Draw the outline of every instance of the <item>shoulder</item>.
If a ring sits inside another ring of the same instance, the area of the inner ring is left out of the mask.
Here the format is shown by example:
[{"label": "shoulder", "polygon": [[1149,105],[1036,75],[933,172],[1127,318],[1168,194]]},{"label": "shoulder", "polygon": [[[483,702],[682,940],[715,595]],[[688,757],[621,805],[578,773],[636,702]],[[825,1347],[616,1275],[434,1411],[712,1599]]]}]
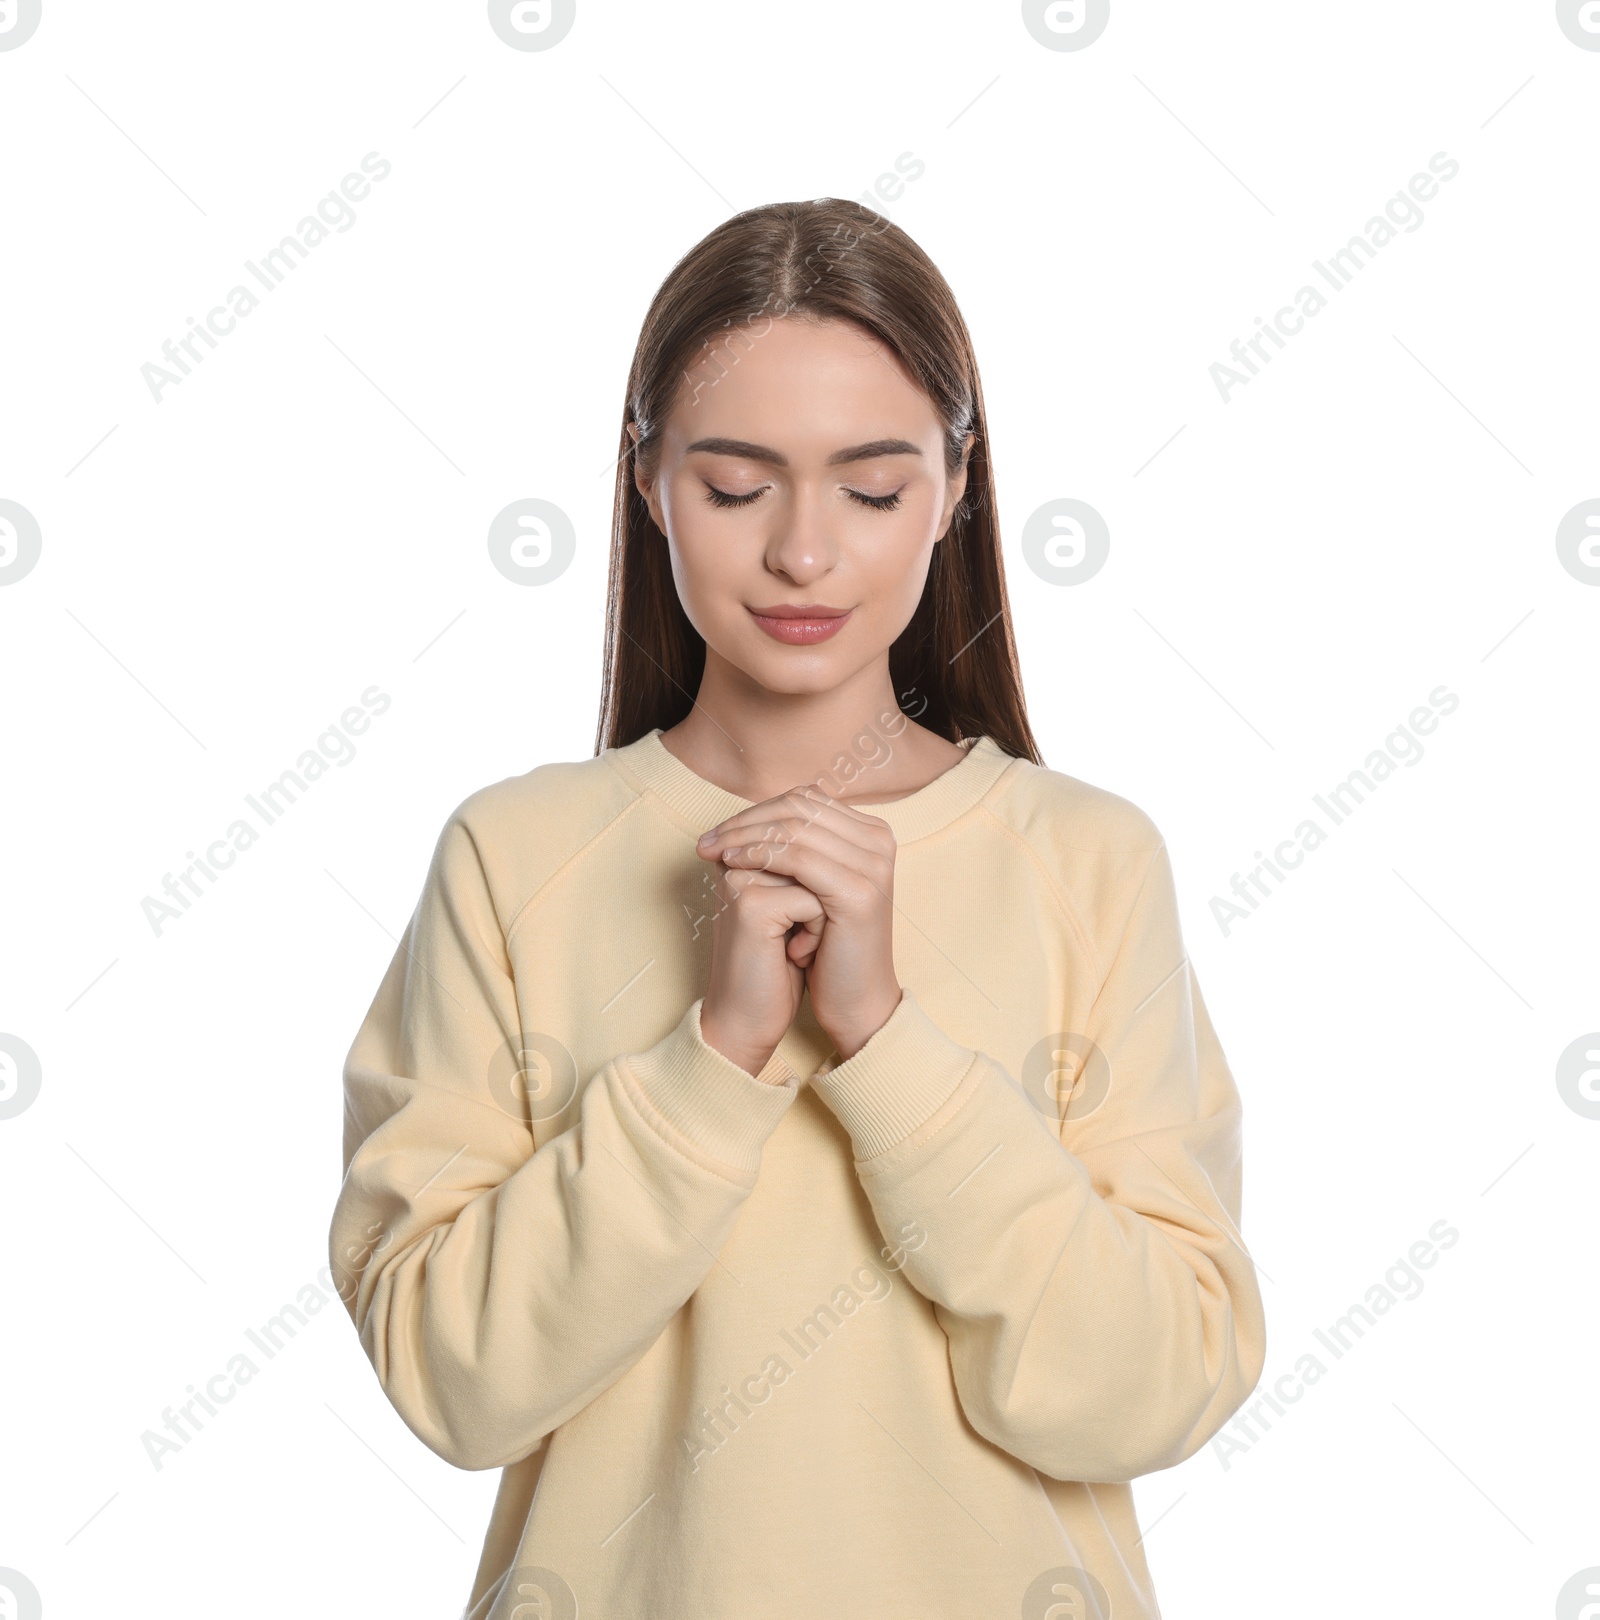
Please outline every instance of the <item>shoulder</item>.
[{"label": "shoulder", "polygon": [[530,898],[561,869],[607,835],[637,803],[639,794],[602,755],[584,760],[547,763],[475,789],[451,811],[439,836],[434,860],[449,872],[476,867],[504,924],[509,924]]},{"label": "shoulder", "polygon": [[1163,833],[1149,814],[1132,800],[1091,782],[1019,759],[1004,773],[985,802],[990,813],[1026,851],[1062,906],[1076,922],[1104,964],[1109,960],[1142,896],[1165,901],[1172,891],[1171,867]]},{"label": "shoulder", "polygon": [[989,810],[1027,842],[1063,852],[1074,851],[1086,855],[1151,855],[1165,840],[1152,818],[1136,803],[1106,788],[1023,759],[1014,759],[989,800]]}]

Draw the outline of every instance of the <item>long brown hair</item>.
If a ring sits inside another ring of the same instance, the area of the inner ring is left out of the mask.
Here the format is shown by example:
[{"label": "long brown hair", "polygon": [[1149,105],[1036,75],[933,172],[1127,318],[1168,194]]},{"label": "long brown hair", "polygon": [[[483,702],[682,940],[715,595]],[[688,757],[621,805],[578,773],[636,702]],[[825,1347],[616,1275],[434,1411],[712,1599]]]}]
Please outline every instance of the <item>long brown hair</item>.
[{"label": "long brown hair", "polygon": [[946,471],[956,473],[968,432],[974,435],[965,490],[946,535],[934,548],[925,587],[913,616],[890,650],[890,676],[905,712],[951,742],[986,734],[1011,755],[1042,763],[1027,717],[1005,585],[980,380],[970,336],[947,281],[920,247],[891,221],[856,201],[825,198],[762,206],[737,214],[702,239],[670,271],[647,311],[633,359],[619,444],[597,753],[679,723],[692,709],[704,667],[705,645],[679,603],[665,542],[634,482],[634,457],[649,478],[658,464],[662,428],[690,364],[718,346],[729,365],[781,315],[854,321],[886,343],[930,398],[944,425]]}]

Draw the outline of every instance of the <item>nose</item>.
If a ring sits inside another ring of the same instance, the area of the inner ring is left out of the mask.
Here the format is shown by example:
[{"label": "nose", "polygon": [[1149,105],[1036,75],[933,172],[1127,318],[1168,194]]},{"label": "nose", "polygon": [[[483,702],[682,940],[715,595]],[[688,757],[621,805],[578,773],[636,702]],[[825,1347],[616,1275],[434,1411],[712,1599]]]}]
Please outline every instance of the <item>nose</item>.
[{"label": "nose", "polygon": [[803,587],[830,572],[838,561],[837,546],[829,532],[820,497],[815,491],[797,487],[793,498],[782,511],[767,546],[765,561],[768,570]]}]

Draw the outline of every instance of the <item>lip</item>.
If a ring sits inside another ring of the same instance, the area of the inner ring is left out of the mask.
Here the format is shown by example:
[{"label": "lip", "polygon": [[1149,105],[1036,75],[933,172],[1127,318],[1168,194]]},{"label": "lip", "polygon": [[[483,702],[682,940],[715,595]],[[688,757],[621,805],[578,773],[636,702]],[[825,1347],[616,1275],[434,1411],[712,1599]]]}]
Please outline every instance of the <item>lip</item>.
[{"label": "lip", "polygon": [[746,607],[756,624],[773,639],[792,645],[809,645],[829,639],[841,629],[851,615],[852,609],[837,609],[818,604],[777,604],[762,610]]}]

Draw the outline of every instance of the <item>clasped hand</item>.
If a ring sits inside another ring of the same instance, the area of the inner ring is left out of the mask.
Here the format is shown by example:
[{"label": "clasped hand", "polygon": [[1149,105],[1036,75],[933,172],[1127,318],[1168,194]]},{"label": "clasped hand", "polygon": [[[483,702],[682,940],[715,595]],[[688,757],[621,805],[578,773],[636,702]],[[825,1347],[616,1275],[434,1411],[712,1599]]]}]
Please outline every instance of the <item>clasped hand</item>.
[{"label": "clasped hand", "polygon": [[855,1054],[892,1014],[902,997],[893,962],[892,897],[896,842],[888,823],[836,801],[815,786],[805,786],[747,808],[707,832],[696,847],[702,858],[719,863],[718,891],[725,904],[714,925],[710,978],[701,1011],[701,1031],[706,1042],[753,1075],[764,1067],[798,1010],[802,992],[809,986],[815,1017],[844,1060]]}]

